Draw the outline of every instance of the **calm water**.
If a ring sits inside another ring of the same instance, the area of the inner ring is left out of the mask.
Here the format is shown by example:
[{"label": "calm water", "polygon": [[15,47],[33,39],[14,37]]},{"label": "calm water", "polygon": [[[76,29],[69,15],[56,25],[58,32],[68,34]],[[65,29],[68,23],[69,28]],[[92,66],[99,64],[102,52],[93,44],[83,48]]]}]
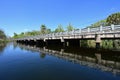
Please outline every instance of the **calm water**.
[{"label": "calm water", "polygon": [[2,46],[0,46],[0,80],[120,80],[120,52],[114,51],[101,51],[99,50],[97,51],[93,49],[75,48],[67,47],[69,48],[63,48],[55,46],[43,47],[34,46],[17,44],[9,43],[9,44]]}]

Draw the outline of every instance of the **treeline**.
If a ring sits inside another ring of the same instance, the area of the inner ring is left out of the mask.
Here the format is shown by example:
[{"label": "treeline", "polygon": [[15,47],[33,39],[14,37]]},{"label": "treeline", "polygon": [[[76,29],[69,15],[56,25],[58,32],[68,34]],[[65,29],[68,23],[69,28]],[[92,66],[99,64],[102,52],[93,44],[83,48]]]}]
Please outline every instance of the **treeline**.
[{"label": "treeline", "polygon": [[0,29],[0,40],[5,39],[6,39],[6,36],[3,30]]},{"label": "treeline", "polygon": [[51,29],[50,29],[46,27],[47,26],[43,24],[43,25],[40,26],[40,30],[36,31],[38,30],[36,30],[25,32],[21,32],[20,34],[14,33],[13,39],[14,38],[19,38],[27,36],[32,36],[36,35],[45,34],[54,33],[67,31],[71,31],[75,29],[72,25],[73,24],[69,24],[66,28],[68,29],[66,31],[61,24],[59,25],[58,26],[53,32]]},{"label": "treeline", "polygon": [[4,31],[0,29],[0,42],[4,42],[7,38],[5,32]]}]

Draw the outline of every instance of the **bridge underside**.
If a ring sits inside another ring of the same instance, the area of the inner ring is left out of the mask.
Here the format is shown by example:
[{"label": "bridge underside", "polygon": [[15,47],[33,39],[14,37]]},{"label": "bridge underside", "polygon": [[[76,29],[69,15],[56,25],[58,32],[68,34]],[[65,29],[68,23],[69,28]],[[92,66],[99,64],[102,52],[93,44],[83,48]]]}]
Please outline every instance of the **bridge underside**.
[{"label": "bridge underside", "polygon": [[[111,44],[112,46],[117,48],[120,44],[120,40],[119,42],[120,38],[100,38],[99,34],[98,36],[95,37],[97,38],[86,38],[80,39],[82,38],[74,39],[48,39],[44,40],[40,39],[34,40],[17,40],[16,42],[28,45],[44,46],[54,45],[58,46],[67,47],[71,46],[76,47],[74,46],[81,47],[91,47],[92,46],[94,48],[100,48],[101,47],[102,48],[104,46],[108,46],[109,48],[109,45]],[[109,44],[109,40],[110,41],[112,40],[113,40],[112,43],[110,42],[111,43]],[[103,40],[104,42],[105,43],[102,42]],[[88,46],[89,45],[91,46]]]}]

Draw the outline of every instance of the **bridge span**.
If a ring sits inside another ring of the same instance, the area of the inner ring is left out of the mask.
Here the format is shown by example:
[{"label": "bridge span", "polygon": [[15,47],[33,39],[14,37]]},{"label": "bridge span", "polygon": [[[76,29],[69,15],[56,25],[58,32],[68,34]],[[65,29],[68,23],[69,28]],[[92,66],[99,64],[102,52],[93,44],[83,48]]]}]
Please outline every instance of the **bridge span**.
[{"label": "bridge span", "polygon": [[96,46],[98,46],[99,48],[102,39],[120,39],[120,25],[113,25],[109,26],[102,26],[95,28],[87,28],[79,29],[71,31],[62,32],[56,33],[44,34],[32,36],[30,36],[22,38],[15,39],[15,41],[23,43],[35,43],[39,44],[38,43],[42,45],[57,44],[63,45],[65,46],[76,45],[80,45],[80,40],[95,40]]}]

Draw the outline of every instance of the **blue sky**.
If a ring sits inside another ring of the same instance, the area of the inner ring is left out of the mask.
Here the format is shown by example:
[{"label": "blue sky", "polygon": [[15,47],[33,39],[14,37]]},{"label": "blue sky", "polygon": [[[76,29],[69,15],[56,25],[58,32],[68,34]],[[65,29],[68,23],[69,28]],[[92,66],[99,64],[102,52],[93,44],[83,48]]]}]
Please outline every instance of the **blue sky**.
[{"label": "blue sky", "polygon": [[115,12],[120,12],[120,1],[118,0],[0,0],[0,29],[3,29],[7,35],[12,36],[14,32],[18,33],[26,31],[36,30],[40,30],[40,25],[43,24],[44,24],[48,27],[46,28],[50,28],[53,30],[60,24],[62,24],[64,29],[70,23],[76,28],[83,28],[93,23],[102,19],[104,19],[109,15]]}]

